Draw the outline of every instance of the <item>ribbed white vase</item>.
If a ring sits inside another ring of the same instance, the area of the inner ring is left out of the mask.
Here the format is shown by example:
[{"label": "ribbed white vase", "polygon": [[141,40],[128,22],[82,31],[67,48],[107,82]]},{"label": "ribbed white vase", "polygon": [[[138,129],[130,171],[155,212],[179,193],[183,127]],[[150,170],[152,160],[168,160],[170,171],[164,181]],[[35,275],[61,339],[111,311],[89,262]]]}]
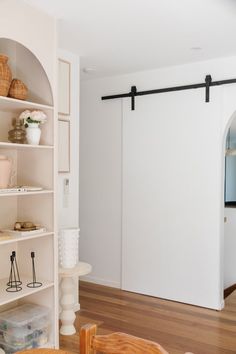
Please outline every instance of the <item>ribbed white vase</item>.
[{"label": "ribbed white vase", "polygon": [[28,126],[26,129],[26,135],[28,144],[33,145],[39,145],[41,134],[41,130],[38,123],[28,123],[27,122]]},{"label": "ribbed white vase", "polygon": [[74,268],[78,262],[79,248],[79,229],[75,228],[68,228],[66,229],[61,229],[59,233],[59,258],[60,266],[63,268]]}]

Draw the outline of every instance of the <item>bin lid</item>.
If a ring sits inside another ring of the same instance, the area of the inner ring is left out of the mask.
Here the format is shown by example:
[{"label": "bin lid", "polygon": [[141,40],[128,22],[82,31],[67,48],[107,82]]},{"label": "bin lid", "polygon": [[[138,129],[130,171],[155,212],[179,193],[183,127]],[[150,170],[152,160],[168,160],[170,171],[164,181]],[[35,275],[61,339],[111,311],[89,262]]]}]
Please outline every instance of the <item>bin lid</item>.
[{"label": "bin lid", "polygon": [[28,322],[36,319],[45,315],[49,315],[49,309],[46,307],[40,305],[27,303],[29,304],[24,304],[11,309],[0,313],[0,321],[5,321],[7,325],[8,324],[12,326],[23,326],[28,324]]}]

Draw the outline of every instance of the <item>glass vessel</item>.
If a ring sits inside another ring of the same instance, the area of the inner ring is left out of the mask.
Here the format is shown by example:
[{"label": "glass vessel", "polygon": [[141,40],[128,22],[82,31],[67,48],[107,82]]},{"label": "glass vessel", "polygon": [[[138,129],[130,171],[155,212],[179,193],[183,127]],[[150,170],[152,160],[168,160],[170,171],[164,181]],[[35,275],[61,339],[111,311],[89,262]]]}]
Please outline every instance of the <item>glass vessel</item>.
[{"label": "glass vessel", "polygon": [[13,121],[13,125],[14,129],[10,130],[8,133],[8,140],[13,143],[24,144],[26,141],[26,132],[23,128],[22,130],[23,123],[21,120],[17,119],[16,119]]}]

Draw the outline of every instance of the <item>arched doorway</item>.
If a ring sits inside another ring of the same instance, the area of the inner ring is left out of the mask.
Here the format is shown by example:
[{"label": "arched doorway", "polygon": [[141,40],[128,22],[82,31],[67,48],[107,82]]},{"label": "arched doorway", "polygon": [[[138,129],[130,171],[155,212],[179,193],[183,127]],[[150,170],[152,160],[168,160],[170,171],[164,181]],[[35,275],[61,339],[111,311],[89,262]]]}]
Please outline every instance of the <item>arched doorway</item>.
[{"label": "arched doorway", "polygon": [[229,295],[236,287],[236,259],[235,255],[236,245],[236,112],[231,117],[228,123],[227,127],[225,131],[224,142],[224,158],[225,162],[224,175],[224,236],[223,243],[224,241],[223,254],[223,266],[224,270],[223,275],[223,285],[225,296]]}]

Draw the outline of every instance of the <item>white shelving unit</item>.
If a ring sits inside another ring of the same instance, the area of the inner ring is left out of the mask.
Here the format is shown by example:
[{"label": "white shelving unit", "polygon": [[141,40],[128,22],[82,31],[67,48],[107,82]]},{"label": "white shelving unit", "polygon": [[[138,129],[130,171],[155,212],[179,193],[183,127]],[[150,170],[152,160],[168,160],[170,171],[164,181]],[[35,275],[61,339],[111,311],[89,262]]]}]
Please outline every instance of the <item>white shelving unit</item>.
[{"label": "white shelving unit", "polygon": [[[51,311],[51,325],[50,342],[44,347],[58,347],[58,283],[57,246],[56,213],[56,160],[55,137],[57,133],[56,117],[53,105],[53,96],[48,79],[41,65],[32,53],[27,49],[14,41],[0,38],[0,52],[9,56],[13,76],[18,78],[25,82],[29,90],[29,102],[0,96],[0,154],[8,157],[13,163],[13,178],[12,183],[16,185],[41,186],[42,190],[38,191],[5,193],[0,193],[0,229],[12,229],[16,221],[31,221],[45,227],[46,231],[40,234],[24,236],[16,236],[5,239],[0,237],[0,312],[7,308],[14,307],[22,303],[33,303],[49,307]],[[12,120],[20,115],[25,109],[34,110],[43,110],[47,116],[47,121],[42,130],[40,145],[36,146],[25,144],[15,144],[8,141],[8,131],[12,129]],[[10,256],[12,251],[16,251],[18,266],[22,283],[22,291],[10,293],[6,291],[10,270]],[[42,282],[43,286],[33,289],[27,287],[27,283],[32,282],[31,252],[35,251],[35,262],[37,281]]]}]

